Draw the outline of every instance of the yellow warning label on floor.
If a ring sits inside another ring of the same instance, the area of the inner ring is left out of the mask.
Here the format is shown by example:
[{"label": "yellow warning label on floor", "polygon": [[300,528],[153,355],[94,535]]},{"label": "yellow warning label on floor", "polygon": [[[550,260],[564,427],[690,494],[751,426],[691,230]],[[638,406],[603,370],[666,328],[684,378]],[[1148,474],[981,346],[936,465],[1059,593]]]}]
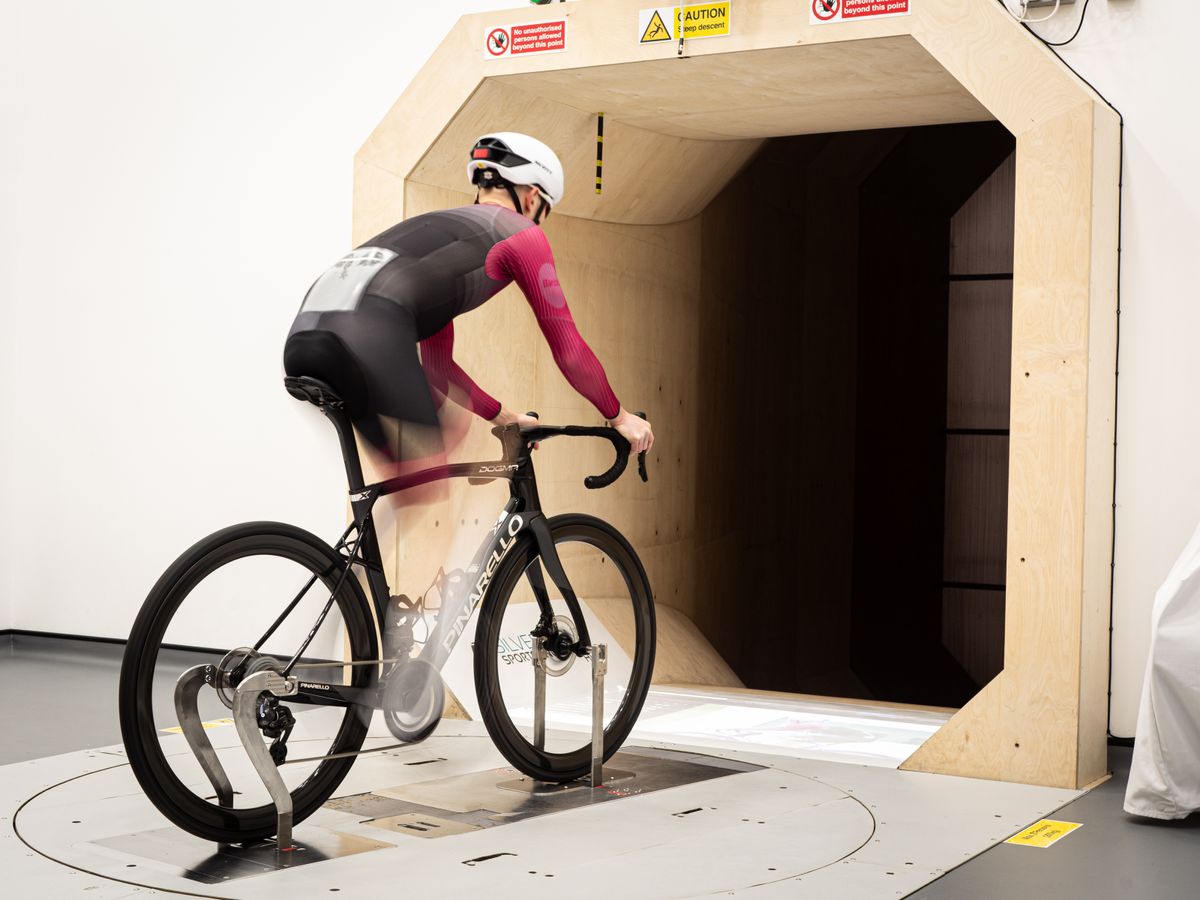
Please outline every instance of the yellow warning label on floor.
[{"label": "yellow warning label on floor", "polygon": [[[652,43],[679,39],[681,30],[684,40],[712,37],[726,36],[730,34],[730,1],[689,5],[656,7],[640,10],[638,24],[639,43]],[[671,23],[669,31],[667,22]]]},{"label": "yellow warning label on floor", "polygon": [[[204,729],[211,729],[234,724],[233,718],[222,718],[217,720],[205,721],[201,723]],[[159,730],[166,733],[182,733],[181,726],[173,726],[161,729]]]},{"label": "yellow warning label on floor", "polygon": [[1082,827],[1082,823],[1077,823],[1049,820],[1041,820],[1030,827],[1008,839],[1006,843],[1042,848],[1048,847],[1078,828]]}]

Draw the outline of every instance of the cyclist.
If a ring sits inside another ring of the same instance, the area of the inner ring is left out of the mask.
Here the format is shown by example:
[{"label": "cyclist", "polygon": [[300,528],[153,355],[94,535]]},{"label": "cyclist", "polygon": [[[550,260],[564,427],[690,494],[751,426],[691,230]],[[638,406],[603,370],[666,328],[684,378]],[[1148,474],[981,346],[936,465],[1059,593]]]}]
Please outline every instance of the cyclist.
[{"label": "cyclist", "polygon": [[532,418],[512,412],[478,386],[453,360],[453,318],[479,306],[513,281],[521,288],[564,376],[631,445],[633,453],[649,449],[654,439],[650,424],[626,411],[619,403],[597,358],[578,333],[559,282],[550,247],[540,223],[563,197],[564,177],[560,160],[546,144],[525,134],[502,132],[484,136],[472,147],[467,173],[477,193],[474,205],[422,214],[392,226],[343,258],[312,285],[290,330],[284,348],[284,368],[288,375],[307,375],[327,382],[340,393],[359,432],[392,464],[413,455],[411,446],[398,455],[391,453],[379,416],[430,429],[418,456],[441,451],[438,412],[447,398],[494,424],[535,423]]}]

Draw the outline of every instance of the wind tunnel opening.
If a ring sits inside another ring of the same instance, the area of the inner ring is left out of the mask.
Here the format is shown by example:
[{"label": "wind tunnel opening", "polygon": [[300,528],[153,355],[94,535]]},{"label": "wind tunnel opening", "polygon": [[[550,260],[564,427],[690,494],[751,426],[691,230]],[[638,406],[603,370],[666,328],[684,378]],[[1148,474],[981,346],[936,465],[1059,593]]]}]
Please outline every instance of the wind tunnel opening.
[{"label": "wind tunnel opening", "polygon": [[1014,137],[995,121],[785,137],[771,140],[703,211],[699,344],[699,393],[709,411],[696,448],[696,596],[686,612],[747,688],[960,708],[1003,667],[1015,153]]}]

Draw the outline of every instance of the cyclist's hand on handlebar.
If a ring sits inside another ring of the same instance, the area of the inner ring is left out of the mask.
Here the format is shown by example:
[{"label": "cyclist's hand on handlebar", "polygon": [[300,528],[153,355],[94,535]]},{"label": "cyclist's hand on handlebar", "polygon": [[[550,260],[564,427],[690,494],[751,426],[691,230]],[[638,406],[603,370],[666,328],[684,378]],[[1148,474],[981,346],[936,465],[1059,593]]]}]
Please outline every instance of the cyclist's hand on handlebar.
[{"label": "cyclist's hand on handlebar", "polygon": [[621,408],[616,418],[610,420],[609,424],[629,441],[632,453],[639,453],[649,450],[654,441],[654,436],[649,422]]},{"label": "cyclist's hand on handlebar", "polygon": [[504,426],[516,423],[523,428],[531,427],[540,424],[537,416],[526,413],[519,414],[502,407],[499,413],[489,421],[495,425]]},{"label": "cyclist's hand on handlebar", "polygon": [[[540,424],[539,420],[536,415],[532,415],[527,413],[516,415],[516,421],[519,426],[523,428],[533,427]],[[539,445],[536,441],[530,446],[536,450]]]},{"label": "cyclist's hand on handlebar", "polygon": [[[513,424],[517,424],[522,428],[528,428],[540,424],[537,416],[529,413],[519,414],[502,407],[497,416],[490,420],[494,425],[504,426]],[[538,446],[536,443],[532,445],[535,450]]]}]

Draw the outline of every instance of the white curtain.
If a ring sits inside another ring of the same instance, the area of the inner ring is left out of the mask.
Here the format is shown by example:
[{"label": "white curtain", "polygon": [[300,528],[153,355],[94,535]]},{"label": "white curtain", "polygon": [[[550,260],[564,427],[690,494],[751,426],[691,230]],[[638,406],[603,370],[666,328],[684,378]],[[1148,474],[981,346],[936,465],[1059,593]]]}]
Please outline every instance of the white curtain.
[{"label": "white curtain", "polygon": [[1139,712],[1131,769],[1124,806],[1128,813],[1160,819],[1181,819],[1200,808],[1200,532],[1198,528],[1155,596],[1152,614],[1151,645]]}]

